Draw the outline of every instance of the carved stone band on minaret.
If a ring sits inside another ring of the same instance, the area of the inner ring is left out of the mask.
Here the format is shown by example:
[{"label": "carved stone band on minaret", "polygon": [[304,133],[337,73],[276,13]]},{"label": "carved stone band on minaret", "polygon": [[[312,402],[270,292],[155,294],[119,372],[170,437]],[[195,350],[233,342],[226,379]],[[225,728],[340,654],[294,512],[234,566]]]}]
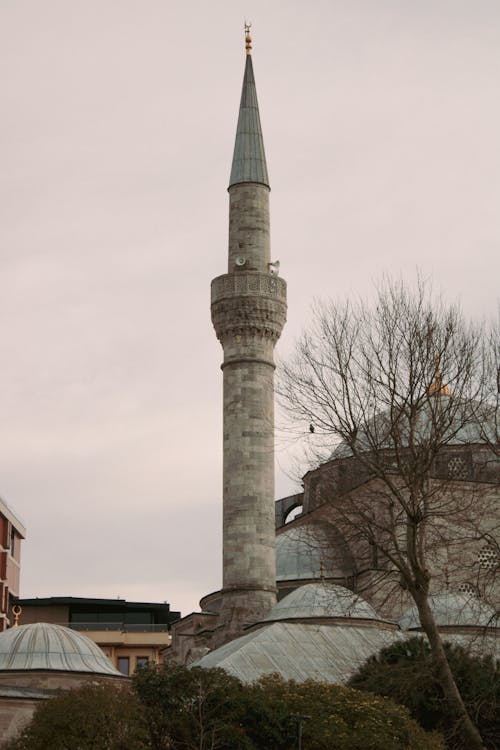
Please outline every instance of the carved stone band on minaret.
[{"label": "carved stone band on minaret", "polygon": [[211,286],[212,312],[212,319],[217,336],[223,345],[228,338],[250,334],[254,336],[264,337],[276,342],[280,336],[286,319],[286,283],[282,278],[269,274],[254,272],[240,272],[233,274],[224,274],[214,279]]}]

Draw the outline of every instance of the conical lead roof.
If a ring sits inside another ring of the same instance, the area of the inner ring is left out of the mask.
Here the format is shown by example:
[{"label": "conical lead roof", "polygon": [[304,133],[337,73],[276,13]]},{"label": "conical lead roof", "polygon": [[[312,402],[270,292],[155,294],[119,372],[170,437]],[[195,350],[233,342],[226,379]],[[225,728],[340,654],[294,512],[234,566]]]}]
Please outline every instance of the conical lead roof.
[{"label": "conical lead roof", "polygon": [[239,183],[252,182],[261,183],[269,187],[269,180],[267,170],[254,75],[251,55],[247,54],[236,136],[229,187]]}]

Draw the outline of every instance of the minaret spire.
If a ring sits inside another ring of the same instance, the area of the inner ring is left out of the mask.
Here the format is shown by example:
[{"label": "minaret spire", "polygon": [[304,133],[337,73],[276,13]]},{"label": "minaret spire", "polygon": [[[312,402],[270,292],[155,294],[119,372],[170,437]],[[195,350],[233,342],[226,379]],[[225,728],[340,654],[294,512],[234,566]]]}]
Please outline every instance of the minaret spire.
[{"label": "minaret spire", "polygon": [[239,112],[236,136],[229,187],[237,183],[254,182],[263,184],[270,188],[269,183],[259,111],[251,53],[251,38],[249,33],[250,25],[245,23],[246,61]]},{"label": "minaret spire", "polygon": [[240,635],[246,625],[261,619],[276,601],[274,494],[274,348],[286,320],[286,283],[277,274],[278,264],[270,261],[269,185],[252,63],[249,27],[245,25],[246,62],[229,190],[229,240],[227,273],[212,280],[211,300],[212,322],[224,351],[223,372],[223,584],[217,645]]}]

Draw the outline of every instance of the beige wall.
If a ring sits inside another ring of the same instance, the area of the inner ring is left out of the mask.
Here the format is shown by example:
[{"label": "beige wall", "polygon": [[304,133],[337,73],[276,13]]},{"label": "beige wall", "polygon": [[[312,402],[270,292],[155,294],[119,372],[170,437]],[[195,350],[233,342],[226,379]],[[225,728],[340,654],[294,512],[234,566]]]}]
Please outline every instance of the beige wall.
[{"label": "beige wall", "polygon": [[0,696],[0,747],[18,735],[30,721],[35,711],[39,701],[30,699],[6,699]]},{"label": "beige wall", "polygon": [[160,662],[162,650],[170,646],[171,642],[171,637],[169,633],[154,633],[111,631],[85,631],[85,635],[94,641],[110,659],[117,669],[119,665],[119,657],[129,658],[129,675],[133,674],[137,667],[137,658],[147,657],[149,661]]}]

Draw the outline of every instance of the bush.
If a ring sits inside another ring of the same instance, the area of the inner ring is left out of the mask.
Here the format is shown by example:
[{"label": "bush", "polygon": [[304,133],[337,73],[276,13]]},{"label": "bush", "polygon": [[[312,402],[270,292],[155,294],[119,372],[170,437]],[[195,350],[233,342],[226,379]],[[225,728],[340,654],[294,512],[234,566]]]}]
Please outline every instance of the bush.
[{"label": "bush", "polygon": [[133,691],[106,686],[87,687],[63,693],[39,706],[31,724],[8,750],[155,750],[290,750],[295,747],[296,726],[292,714],[306,714],[311,717],[303,726],[304,747],[308,750],[443,750],[444,746],[439,736],[428,734],[410,718],[406,709],[380,697],[365,694],[349,688],[311,681],[302,684],[287,682],[276,676],[265,677],[249,687],[221,670],[150,665],[133,676]]},{"label": "bush", "polygon": [[148,714],[147,720],[153,747],[157,750],[205,749],[238,750],[289,750],[295,747],[296,725],[290,715],[305,714],[312,716],[303,726],[304,747],[311,750],[441,750],[444,746],[440,737],[428,734],[409,717],[407,710],[384,699],[366,695],[348,688],[311,681],[302,684],[287,682],[276,676],[265,677],[251,686],[244,686],[238,680],[219,669],[205,670],[198,668],[188,669],[170,665],[166,667],[152,667],[137,674],[134,679],[135,689]]},{"label": "bush", "polygon": [[[436,676],[428,642],[421,638],[412,638],[405,642],[391,645],[369,659],[351,679],[349,685],[356,689],[387,697],[398,703],[406,706],[415,720],[427,730],[436,730],[442,732],[450,750],[462,750],[467,747],[467,743],[450,719],[442,691]],[[454,678],[472,720],[477,726],[487,749],[496,750],[500,747],[500,727],[498,719],[498,709],[500,698],[500,666],[489,656],[474,656],[458,645],[446,643],[445,647]]]},{"label": "bush", "polygon": [[275,676],[263,678],[251,688],[253,694],[269,708],[273,706],[273,715],[287,720],[288,743],[274,745],[259,743],[256,736],[256,746],[284,750],[295,746],[290,741],[293,729],[290,725],[290,715],[298,714],[311,716],[303,725],[303,746],[309,750],[440,750],[445,746],[438,735],[430,735],[411,719],[406,709],[380,697],[368,696],[347,687],[312,681],[302,683],[286,682]]},{"label": "bush", "polygon": [[127,688],[119,688],[109,685],[88,685],[78,689],[62,692],[58,696],[39,705],[31,723],[18,738],[7,746],[6,750],[143,750],[148,748],[146,732],[139,703],[134,694]]}]

